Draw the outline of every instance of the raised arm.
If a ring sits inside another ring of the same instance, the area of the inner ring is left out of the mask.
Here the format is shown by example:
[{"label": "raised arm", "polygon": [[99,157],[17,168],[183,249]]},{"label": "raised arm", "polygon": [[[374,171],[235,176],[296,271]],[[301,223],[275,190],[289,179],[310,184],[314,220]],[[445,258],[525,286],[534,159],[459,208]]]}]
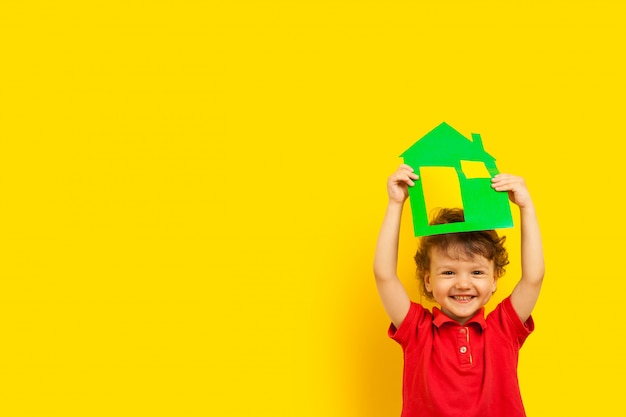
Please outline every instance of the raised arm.
[{"label": "raised arm", "polygon": [[522,275],[511,295],[511,302],[520,319],[525,323],[530,316],[539,296],[544,276],[545,269],[541,235],[535,208],[523,178],[508,174],[497,174],[492,181],[492,185],[495,190],[508,192],[510,200],[519,207],[521,226],[521,253]]},{"label": "raised arm", "polygon": [[382,226],[379,233],[374,260],[374,273],[378,292],[386,312],[397,329],[406,316],[410,307],[410,299],[397,275],[397,266],[398,248],[400,224],[404,203],[408,196],[408,186],[414,185],[413,181],[418,179],[412,168],[404,164],[399,167],[397,171],[388,178],[387,187],[389,199]]}]

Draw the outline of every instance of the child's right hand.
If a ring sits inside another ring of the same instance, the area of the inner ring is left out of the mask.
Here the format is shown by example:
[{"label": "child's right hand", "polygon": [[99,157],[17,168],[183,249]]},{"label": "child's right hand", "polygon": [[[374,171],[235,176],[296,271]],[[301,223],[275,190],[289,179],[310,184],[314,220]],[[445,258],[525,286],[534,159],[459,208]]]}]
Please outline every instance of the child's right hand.
[{"label": "child's right hand", "polygon": [[414,180],[417,180],[419,177],[409,165],[401,164],[397,170],[388,178],[387,187],[390,202],[399,203],[403,203],[408,197],[408,187],[415,185]]}]

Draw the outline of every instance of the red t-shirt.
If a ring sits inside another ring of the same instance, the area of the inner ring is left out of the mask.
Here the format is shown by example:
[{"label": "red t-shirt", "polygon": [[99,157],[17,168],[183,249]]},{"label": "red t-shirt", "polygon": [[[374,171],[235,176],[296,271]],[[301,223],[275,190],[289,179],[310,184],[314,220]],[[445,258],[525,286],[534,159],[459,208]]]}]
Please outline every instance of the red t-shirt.
[{"label": "red t-shirt", "polygon": [[524,325],[514,310],[509,297],[502,301],[485,319],[483,308],[463,326],[448,317],[435,306],[433,313],[416,303],[411,303],[411,307],[399,329],[392,324],[389,329],[389,336],[403,347],[404,356],[402,417],[474,417],[514,417],[525,416],[517,375],[518,353],[526,338],[534,329],[534,323],[531,316]]}]

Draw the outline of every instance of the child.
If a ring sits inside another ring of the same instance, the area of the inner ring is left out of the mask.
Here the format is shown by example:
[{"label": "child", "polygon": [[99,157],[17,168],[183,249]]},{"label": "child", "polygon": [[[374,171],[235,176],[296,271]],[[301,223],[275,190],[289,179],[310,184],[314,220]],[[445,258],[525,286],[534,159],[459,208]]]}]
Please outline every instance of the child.
[{"label": "child", "polygon": [[[440,305],[431,312],[410,299],[397,275],[397,259],[400,221],[409,186],[413,186],[418,177],[410,166],[402,164],[389,178],[387,185],[389,200],[377,244],[374,262],[374,272],[379,295],[391,322],[388,335],[402,346],[404,356],[402,417],[419,416],[510,417],[525,416],[517,375],[518,353],[527,336],[535,329],[531,314],[538,298],[544,274],[544,261],[539,227],[531,197],[522,178],[507,174],[498,174],[492,180],[492,187],[497,191],[508,191],[509,199],[519,207],[521,223],[521,278],[510,295],[506,298],[485,318],[484,307],[496,290],[498,279],[503,275],[508,256],[503,246],[504,237],[500,238],[495,231],[464,232],[423,237],[415,258],[422,292]],[[447,209],[442,211],[433,223],[462,221],[462,209]]]}]

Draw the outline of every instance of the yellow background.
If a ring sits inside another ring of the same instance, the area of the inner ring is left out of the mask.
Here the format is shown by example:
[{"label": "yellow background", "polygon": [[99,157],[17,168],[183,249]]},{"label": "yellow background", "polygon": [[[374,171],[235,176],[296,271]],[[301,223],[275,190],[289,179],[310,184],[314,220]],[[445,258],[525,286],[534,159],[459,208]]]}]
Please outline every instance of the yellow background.
[{"label": "yellow background", "polygon": [[[0,4],[0,342],[0,416],[398,416],[400,408],[402,358],[400,348],[386,336],[388,321],[376,295],[371,268],[375,240],[386,205],[385,179],[400,164],[399,154],[443,120],[464,134],[481,133],[486,150],[497,157],[499,170],[524,176],[535,199],[544,236],[547,272],[543,293],[534,315],[538,327],[521,351],[519,376],[528,415],[616,415],[623,404],[623,247],[624,223],[622,170],[624,163],[624,11],[617,1],[544,2],[458,1],[421,2],[415,1],[9,1]],[[403,219],[399,270],[413,298],[418,298],[411,257],[416,245],[409,217]],[[519,275],[518,228],[507,230],[512,263],[493,302],[503,299]]]}]

